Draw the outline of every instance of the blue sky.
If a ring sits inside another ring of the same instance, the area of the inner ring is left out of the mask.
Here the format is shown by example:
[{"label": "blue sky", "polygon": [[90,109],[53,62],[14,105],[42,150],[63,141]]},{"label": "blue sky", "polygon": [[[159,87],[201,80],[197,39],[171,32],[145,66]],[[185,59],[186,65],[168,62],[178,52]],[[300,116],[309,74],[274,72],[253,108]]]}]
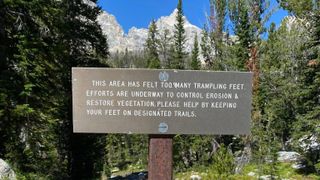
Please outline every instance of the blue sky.
[{"label": "blue sky", "polygon": [[[178,0],[99,0],[98,5],[102,7],[102,9],[114,15],[119,23],[123,28],[126,33],[129,29],[134,26],[138,28],[147,28],[152,19],[157,19],[162,16],[168,16],[175,8],[177,4]],[[183,3],[184,14],[191,23],[201,28],[205,24],[206,20],[205,14],[209,12],[209,0],[184,0]],[[283,17],[287,15],[287,12],[281,9],[273,14],[270,19],[266,24],[267,28],[273,21],[278,25]],[[276,0],[271,0],[271,7],[276,7],[277,5]]]}]

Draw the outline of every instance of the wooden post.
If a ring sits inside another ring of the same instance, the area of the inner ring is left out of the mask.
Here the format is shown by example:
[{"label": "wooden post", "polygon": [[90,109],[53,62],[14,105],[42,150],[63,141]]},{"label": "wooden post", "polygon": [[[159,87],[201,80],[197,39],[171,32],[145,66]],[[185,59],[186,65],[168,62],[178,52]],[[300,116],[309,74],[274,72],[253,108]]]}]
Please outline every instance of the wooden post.
[{"label": "wooden post", "polygon": [[149,146],[148,167],[148,179],[151,180],[172,180],[173,178],[173,167],[172,169],[173,163],[173,136],[171,135],[149,135]]}]

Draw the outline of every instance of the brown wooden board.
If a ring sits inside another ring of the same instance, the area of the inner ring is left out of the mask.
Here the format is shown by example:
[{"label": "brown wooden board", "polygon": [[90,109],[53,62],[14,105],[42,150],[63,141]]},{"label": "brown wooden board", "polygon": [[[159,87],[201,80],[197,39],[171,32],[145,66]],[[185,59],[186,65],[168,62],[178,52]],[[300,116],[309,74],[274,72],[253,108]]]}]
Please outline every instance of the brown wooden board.
[{"label": "brown wooden board", "polygon": [[125,69],[97,68],[72,68],[73,108],[73,131],[79,133],[125,133],[129,134],[133,133],[144,134],[250,134],[252,84],[252,73],[240,72],[187,71],[183,70],[175,70]]}]

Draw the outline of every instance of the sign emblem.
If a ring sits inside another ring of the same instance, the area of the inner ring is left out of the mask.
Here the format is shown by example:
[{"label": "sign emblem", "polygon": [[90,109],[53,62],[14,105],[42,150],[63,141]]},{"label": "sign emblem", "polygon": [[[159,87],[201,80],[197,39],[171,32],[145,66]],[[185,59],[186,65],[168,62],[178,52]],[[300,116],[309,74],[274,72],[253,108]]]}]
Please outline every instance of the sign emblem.
[{"label": "sign emblem", "polygon": [[162,133],[166,133],[168,130],[168,125],[165,123],[163,122],[159,124],[159,132]]},{"label": "sign emblem", "polygon": [[161,81],[165,81],[163,82],[168,81],[169,77],[169,74],[168,73],[164,71],[165,72],[160,72],[159,75],[159,80]]}]

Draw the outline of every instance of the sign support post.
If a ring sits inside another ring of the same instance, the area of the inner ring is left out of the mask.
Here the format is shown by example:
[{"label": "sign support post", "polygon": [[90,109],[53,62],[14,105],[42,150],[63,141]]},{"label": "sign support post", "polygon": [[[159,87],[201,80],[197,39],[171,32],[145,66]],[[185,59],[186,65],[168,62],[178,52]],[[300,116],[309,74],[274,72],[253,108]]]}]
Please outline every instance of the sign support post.
[{"label": "sign support post", "polygon": [[173,168],[172,170],[173,162],[173,136],[171,135],[149,135],[149,140],[148,171],[148,179],[151,180],[172,180],[173,178]]}]

